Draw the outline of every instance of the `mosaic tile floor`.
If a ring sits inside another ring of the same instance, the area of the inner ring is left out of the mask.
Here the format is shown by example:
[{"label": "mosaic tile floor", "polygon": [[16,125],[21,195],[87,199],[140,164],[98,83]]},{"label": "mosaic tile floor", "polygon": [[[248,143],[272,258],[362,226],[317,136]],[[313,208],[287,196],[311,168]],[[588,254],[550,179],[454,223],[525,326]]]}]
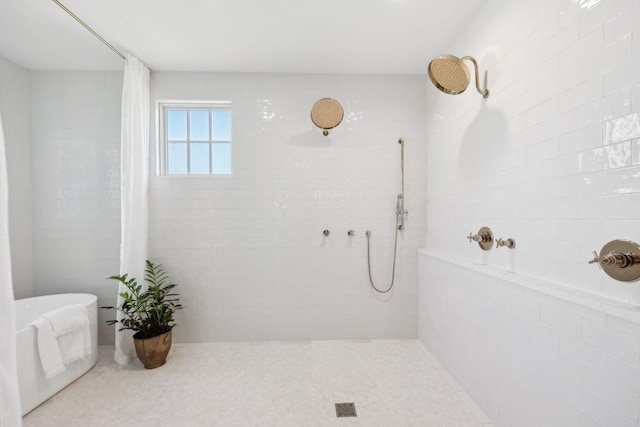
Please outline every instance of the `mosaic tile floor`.
[{"label": "mosaic tile floor", "polygon": [[[417,340],[375,340],[371,341],[335,341],[174,344],[166,365],[154,370],[145,370],[138,360],[123,369],[112,362],[113,346],[100,346],[99,362],[91,371],[23,418],[24,426],[106,426],[113,427],[144,426],[200,426],[263,427],[268,426],[323,427],[327,426],[434,427],[488,427],[493,425],[425,348]],[[335,403],[355,402],[357,417],[337,418]]]}]

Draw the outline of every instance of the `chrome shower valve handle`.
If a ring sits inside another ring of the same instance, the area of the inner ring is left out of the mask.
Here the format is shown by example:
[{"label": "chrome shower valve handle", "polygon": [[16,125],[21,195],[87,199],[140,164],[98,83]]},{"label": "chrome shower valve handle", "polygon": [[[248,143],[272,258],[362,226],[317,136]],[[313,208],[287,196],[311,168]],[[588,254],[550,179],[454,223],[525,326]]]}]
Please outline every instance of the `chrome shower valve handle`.
[{"label": "chrome shower valve handle", "polygon": [[592,264],[596,264],[609,276],[617,280],[630,282],[631,281],[636,281],[640,279],[640,245],[634,242],[627,240],[613,240],[604,245],[600,253],[593,251],[594,258],[587,263]]},{"label": "chrome shower valve handle", "polygon": [[474,241],[477,242],[481,249],[485,250],[490,250],[493,246],[494,241],[493,234],[490,228],[486,227],[482,227],[477,234],[472,234],[471,231],[467,237],[470,243]]},{"label": "chrome shower valve handle", "polygon": [[468,236],[467,235],[467,239],[469,239],[469,243],[472,243],[473,241],[477,242],[481,242],[482,241],[482,237],[480,235],[476,234],[475,235],[470,232]]},{"label": "chrome shower valve handle", "polygon": [[591,260],[587,262],[590,264],[597,263],[599,269],[602,269],[602,262],[596,250],[592,251],[592,255],[595,257]]},{"label": "chrome shower valve handle", "polygon": [[636,263],[640,263],[640,255],[633,253],[619,253],[611,252],[603,256],[598,256],[596,252],[593,250],[594,259],[588,262],[590,264],[597,263],[601,269],[604,265],[611,266],[615,266],[619,268],[626,268],[635,265]]},{"label": "chrome shower valve handle", "polygon": [[496,241],[496,246],[499,247],[505,247],[505,246],[510,249],[516,248],[515,247],[515,240],[511,238],[504,239],[499,237]]},{"label": "chrome shower valve handle", "polygon": [[467,237],[468,238],[470,243],[472,242],[476,242],[480,243],[487,242],[491,241],[491,236],[487,234],[472,234],[471,231]]}]

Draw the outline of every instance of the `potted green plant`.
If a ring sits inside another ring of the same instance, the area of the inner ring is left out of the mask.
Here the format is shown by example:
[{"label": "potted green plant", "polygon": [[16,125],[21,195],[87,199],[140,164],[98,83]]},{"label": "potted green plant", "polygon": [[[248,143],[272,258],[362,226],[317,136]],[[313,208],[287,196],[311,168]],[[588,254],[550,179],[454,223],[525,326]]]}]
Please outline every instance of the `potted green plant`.
[{"label": "potted green plant", "polygon": [[107,320],[109,326],[119,323],[123,326],[119,330],[132,330],[136,333],[133,336],[137,356],[147,369],[156,368],[164,364],[171,346],[172,336],[172,330],[175,325],[174,314],[176,310],[183,309],[179,301],[178,294],[171,292],[177,285],[168,283],[169,278],[162,266],[146,259],[145,280],[148,284],[147,290],[142,290],[142,286],[138,284],[136,278],[128,278],[127,274],[113,276],[109,278],[122,284],[129,290],[119,293],[123,301],[118,307],[100,307],[106,309],[114,309],[120,311],[124,314],[124,318],[120,320]]}]

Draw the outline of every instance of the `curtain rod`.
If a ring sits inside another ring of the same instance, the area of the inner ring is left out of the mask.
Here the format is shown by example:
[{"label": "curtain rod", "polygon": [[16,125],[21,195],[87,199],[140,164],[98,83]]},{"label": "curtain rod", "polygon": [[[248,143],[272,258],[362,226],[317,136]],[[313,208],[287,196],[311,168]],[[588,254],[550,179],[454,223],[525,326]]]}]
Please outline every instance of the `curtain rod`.
[{"label": "curtain rod", "polygon": [[54,4],[55,3],[73,18],[90,32],[104,44],[124,60],[125,56],[102,37],[84,22],[77,16],[61,3],[57,0],[53,0]]}]

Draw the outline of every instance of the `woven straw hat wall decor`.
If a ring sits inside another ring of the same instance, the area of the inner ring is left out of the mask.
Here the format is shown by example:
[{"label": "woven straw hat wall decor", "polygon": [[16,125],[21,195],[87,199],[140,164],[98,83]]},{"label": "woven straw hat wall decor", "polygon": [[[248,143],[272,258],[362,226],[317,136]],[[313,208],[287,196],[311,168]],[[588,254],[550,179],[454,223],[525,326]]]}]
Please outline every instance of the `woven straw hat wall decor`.
[{"label": "woven straw hat wall decor", "polygon": [[323,130],[323,135],[327,136],[329,134],[328,130],[334,128],[340,124],[343,118],[344,114],[343,108],[337,100],[330,98],[322,98],[313,105],[311,112],[311,118],[314,124]]}]

